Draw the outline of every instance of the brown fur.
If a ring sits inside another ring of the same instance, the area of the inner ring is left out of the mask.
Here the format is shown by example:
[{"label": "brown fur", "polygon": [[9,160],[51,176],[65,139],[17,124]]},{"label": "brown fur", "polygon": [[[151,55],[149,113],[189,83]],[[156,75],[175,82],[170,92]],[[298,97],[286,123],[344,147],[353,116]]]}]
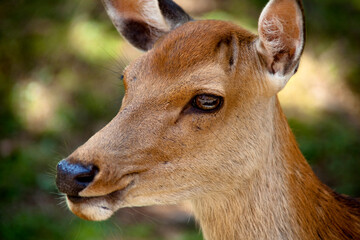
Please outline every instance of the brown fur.
[{"label": "brown fur", "polygon": [[[120,111],[112,121],[69,157],[69,162],[96,165],[99,169],[99,173],[91,184],[79,194],[84,198],[83,202],[68,202],[70,209],[79,216],[91,220],[107,219],[113,212],[122,207],[177,203],[184,200],[191,200],[197,218],[207,240],[232,239],[360,239],[360,215],[358,202],[336,194],[318,180],[302,155],[279,104],[276,94],[279,89],[274,87],[267,72],[263,58],[257,51],[258,37],[228,22],[207,20],[186,23],[161,38],[150,51],[129,66],[125,72],[126,93]],[[204,93],[224,96],[224,104],[219,111],[212,113],[201,113],[192,107],[190,101],[195,95]]]},{"label": "brown fur", "polygon": [[[299,236],[303,239],[360,239],[360,204],[357,200],[345,197],[334,192],[329,188],[320,182],[313,172],[298,148],[296,141],[287,124],[285,116],[281,113],[279,117],[279,125],[286,129],[280,132],[287,133],[288,137],[284,134],[284,142],[288,138],[289,145],[283,150],[286,154],[286,158],[290,166],[290,170],[288,174],[290,185],[293,206],[296,210],[296,219],[299,226]],[[281,111],[279,104],[278,106],[279,111]]]}]

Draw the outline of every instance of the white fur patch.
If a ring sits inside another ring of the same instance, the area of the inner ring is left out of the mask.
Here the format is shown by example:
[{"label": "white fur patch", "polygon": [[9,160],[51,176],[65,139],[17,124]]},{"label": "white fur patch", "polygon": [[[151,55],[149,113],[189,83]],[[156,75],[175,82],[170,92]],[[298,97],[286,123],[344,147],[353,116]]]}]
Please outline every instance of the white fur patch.
[{"label": "white fur patch", "polygon": [[[136,12],[132,12],[133,16],[139,18],[151,26],[163,31],[169,31],[170,27],[163,16],[159,7],[157,0],[137,0],[139,4],[140,8]],[[113,4],[112,1],[103,1],[106,11],[112,21],[116,27],[119,27],[122,22],[128,13],[119,11]],[[136,1],[134,0],[122,0],[125,1]]]},{"label": "white fur patch", "polygon": [[139,0],[140,2],[141,7],[142,5],[141,13],[146,22],[150,25],[164,31],[169,31],[170,29],[163,16],[159,7],[158,2],[157,0]]},{"label": "white fur patch", "polygon": [[284,43],[280,40],[280,35],[284,34],[283,25],[280,19],[274,17],[270,19],[264,19],[262,22],[263,31],[259,33],[261,37],[268,40],[264,42],[264,44],[268,50],[271,49],[271,52],[278,52],[282,50],[284,46]]},{"label": "white fur patch", "polygon": [[66,199],[67,204],[70,209],[76,214],[77,214],[81,213],[83,217],[85,217],[90,220],[95,221],[102,221],[107,219],[111,217],[114,212],[111,208],[111,207],[105,200],[97,199],[93,199],[88,202],[75,204],[70,201]]},{"label": "white fur patch", "polygon": [[269,72],[267,74],[268,79],[270,80],[272,85],[276,91],[278,91],[282,90],[293,75],[292,72],[289,74],[284,75],[278,72],[277,72],[274,74],[273,74]]}]

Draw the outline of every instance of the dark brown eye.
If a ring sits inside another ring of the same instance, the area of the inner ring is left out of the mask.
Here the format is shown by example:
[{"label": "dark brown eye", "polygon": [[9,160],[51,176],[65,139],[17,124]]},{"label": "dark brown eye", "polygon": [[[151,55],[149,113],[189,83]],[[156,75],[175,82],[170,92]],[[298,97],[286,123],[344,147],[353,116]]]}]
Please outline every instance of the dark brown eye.
[{"label": "dark brown eye", "polygon": [[193,107],[203,111],[207,111],[210,112],[218,109],[221,107],[223,99],[221,99],[223,98],[218,96],[205,94],[201,94],[194,97],[192,101],[192,105]]}]

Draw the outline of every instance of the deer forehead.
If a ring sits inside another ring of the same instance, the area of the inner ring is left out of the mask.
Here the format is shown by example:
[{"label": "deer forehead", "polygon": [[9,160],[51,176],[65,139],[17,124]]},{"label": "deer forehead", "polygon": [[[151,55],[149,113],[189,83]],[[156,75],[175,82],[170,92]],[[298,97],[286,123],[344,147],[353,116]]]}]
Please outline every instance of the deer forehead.
[{"label": "deer forehead", "polygon": [[[163,93],[165,89],[169,92],[198,90],[203,89],[213,89],[221,93],[223,89],[224,82],[227,74],[222,67],[223,63],[227,61],[221,53],[220,46],[222,42],[226,43],[232,37],[236,37],[239,46],[246,46],[252,43],[257,36],[229,22],[213,20],[204,20],[188,22],[177,28],[158,40],[152,49],[130,65],[125,72],[125,86],[132,91],[140,91],[144,94],[143,90],[159,89]],[[242,51],[240,47],[238,51],[241,59]]]}]

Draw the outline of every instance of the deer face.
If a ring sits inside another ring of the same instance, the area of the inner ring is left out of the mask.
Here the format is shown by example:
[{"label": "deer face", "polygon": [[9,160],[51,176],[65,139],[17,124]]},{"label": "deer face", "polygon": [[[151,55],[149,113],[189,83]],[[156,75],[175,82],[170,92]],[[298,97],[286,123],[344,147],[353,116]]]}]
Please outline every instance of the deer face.
[{"label": "deer face", "polygon": [[[113,212],[122,207],[177,203],[182,200],[191,199],[232,190],[250,179],[254,171],[258,170],[267,144],[267,132],[272,129],[263,129],[270,115],[272,100],[279,87],[267,79],[265,61],[259,51],[259,39],[254,35],[228,22],[216,21],[193,21],[176,5],[170,1],[149,1],[153,8],[140,5],[135,8],[129,1],[105,1],[105,6],[116,27],[134,45],[144,50],[152,49],[126,68],[124,75],[124,82],[126,93],[120,110],[113,120],[67,158],[58,164],[57,183],[59,190],[67,194],[67,203],[71,210],[80,217],[92,220],[102,220],[111,216]],[[159,14],[157,18],[147,18],[146,11],[152,11]]]}]

